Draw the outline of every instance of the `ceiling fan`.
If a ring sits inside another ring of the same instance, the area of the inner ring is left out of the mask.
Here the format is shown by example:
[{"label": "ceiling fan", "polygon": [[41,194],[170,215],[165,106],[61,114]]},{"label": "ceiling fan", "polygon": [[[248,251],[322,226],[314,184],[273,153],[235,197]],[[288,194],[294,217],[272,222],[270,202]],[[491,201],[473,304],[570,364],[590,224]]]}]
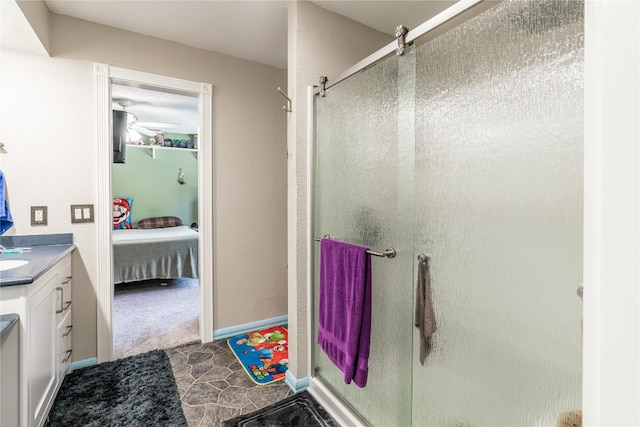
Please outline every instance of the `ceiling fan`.
[{"label": "ceiling fan", "polygon": [[135,138],[135,133],[132,131],[151,137],[155,136],[162,132],[163,129],[168,129],[175,128],[179,125],[175,123],[149,122],[139,122],[134,114],[128,111],[126,108],[132,105],[131,101],[126,99],[115,99],[112,100],[122,107],[122,110],[126,113],[127,119],[127,128],[132,140],[137,140],[141,138]]}]

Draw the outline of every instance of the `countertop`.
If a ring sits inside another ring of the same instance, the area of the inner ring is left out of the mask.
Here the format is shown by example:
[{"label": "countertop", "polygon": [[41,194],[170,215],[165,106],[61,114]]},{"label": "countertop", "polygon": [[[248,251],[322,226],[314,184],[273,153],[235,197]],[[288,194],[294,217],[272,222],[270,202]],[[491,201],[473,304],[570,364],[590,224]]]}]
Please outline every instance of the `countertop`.
[{"label": "countertop", "polygon": [[19,321],[19,317],[17,314],[11,313],[12,314],[8,314],[0,315],[0,337],[4,335],[5,332],[9,331],[12,326]]},{"label": "countertop", "polygon": [[30,235],[20,236],[4,236],[0,237],[0,244],[7,248],[28,247],[32,249],[19,254],[8,254],[4,253],[0,255],[0,259],[27,260],[31,262],[23,266],[3,271],[0,271],[0,287],[30,284],[36,280],[57,262],[76,248],[73,242],[73,238],[71,233],[64,233],[62,234]]}]

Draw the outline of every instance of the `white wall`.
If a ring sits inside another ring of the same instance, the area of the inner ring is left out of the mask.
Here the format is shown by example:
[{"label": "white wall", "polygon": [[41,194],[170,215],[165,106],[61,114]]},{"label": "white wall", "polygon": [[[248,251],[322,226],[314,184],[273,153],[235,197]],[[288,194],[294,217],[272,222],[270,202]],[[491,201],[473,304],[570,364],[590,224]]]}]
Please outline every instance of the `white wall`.
[{"label": "white wall", "polygon": [[[276,68],[63,16],[52,14],[50,18],[50,58],[4,50],[0,51],[1,128],[0,137],[8,153],[0,155],[0,166],[5,174],[15,227],[6,234],[29,234],[72,232],[78,249],[74,256],[74,361],[96,356],[96,323],[97,255],[95,224],[70,224],[70,204],[96,204],[97,175],[95,90],[93,86],[93,61],[130,69],[214,84],[213,109],[214,181],[214,261],[215,278],[214,299],[214,328],[218,329],[283,315],[287,312],[286,256],[286,115],[281,111],[282,99],[275,88],[286,85],[286,71]],[[29,214],[32,205],[48,205],[49,226],[30,227]]]},{"label": "white wall", "polygon": [[[78,249],[73,255],[74,341],[74,354],[89,357],[95,355],[95,287],[96,252],[95,245],[95,228],[93,224],[70,224],[70,204],[95,204],[96,177],[95,172],[96,147],[93,143],[93,92],[92,67],[90,63],[57,59],[2,50],[0,56],[2,102],[0,108],[2,123],[0,138],[5,144],[6,154],[0,154],[0,167],[5,173],[9,203],[15,224],[6,234],[35,234],[72,232]],[[48,225],[31,227],[30,222],[30,206],[48,205]]]},{"label": "white wall", "polygon": [[289,325],[290,371],[297,378],[307,377],[307,300],[307,143],[307,87],[317,83],[321,75],[331,77],[340,73],[391,41],[391,37],[342,16],[321,8],[308,1],[298,1],[289,6],[289,37],[288,80],[289,94],[293,101],[293,113],[289,115],[288,132],[288,277]]},{"label": "white wall", "polygon": [[640,426],[640,122],[640,2],[592,0],[586,3],[585,18],[585,183],[584,296],[583,396],[584,426]]}]

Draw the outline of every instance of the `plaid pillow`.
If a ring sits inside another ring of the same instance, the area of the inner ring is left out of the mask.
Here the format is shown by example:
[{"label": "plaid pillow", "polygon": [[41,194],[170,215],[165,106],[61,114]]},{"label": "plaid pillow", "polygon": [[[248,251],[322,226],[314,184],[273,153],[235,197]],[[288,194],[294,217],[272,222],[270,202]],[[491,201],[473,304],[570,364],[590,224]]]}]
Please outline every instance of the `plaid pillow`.
[{"label": "plaid pillow", "polygon": [[178,226],[182,225],[182,222],[180,218],[173,216],[164,216],[162,217],[156,217],[148,218],[141,220],[137,223],[137,228],[142,229],[162,228]]}]

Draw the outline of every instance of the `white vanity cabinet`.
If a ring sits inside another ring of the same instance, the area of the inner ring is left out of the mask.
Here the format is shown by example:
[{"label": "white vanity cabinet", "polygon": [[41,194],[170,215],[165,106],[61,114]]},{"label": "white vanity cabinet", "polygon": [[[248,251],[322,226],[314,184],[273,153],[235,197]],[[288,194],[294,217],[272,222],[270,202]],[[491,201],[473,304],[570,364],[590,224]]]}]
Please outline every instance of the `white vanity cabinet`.
[{"label": "white vanity cabinet", "polygon": [[2,311],[11,311],[20,315],[20,427],[39,427],[43,425],[60,386],[68,370],[71,358],[71,255],[67,254],[59,261],[31,284],[2,287]]}]

